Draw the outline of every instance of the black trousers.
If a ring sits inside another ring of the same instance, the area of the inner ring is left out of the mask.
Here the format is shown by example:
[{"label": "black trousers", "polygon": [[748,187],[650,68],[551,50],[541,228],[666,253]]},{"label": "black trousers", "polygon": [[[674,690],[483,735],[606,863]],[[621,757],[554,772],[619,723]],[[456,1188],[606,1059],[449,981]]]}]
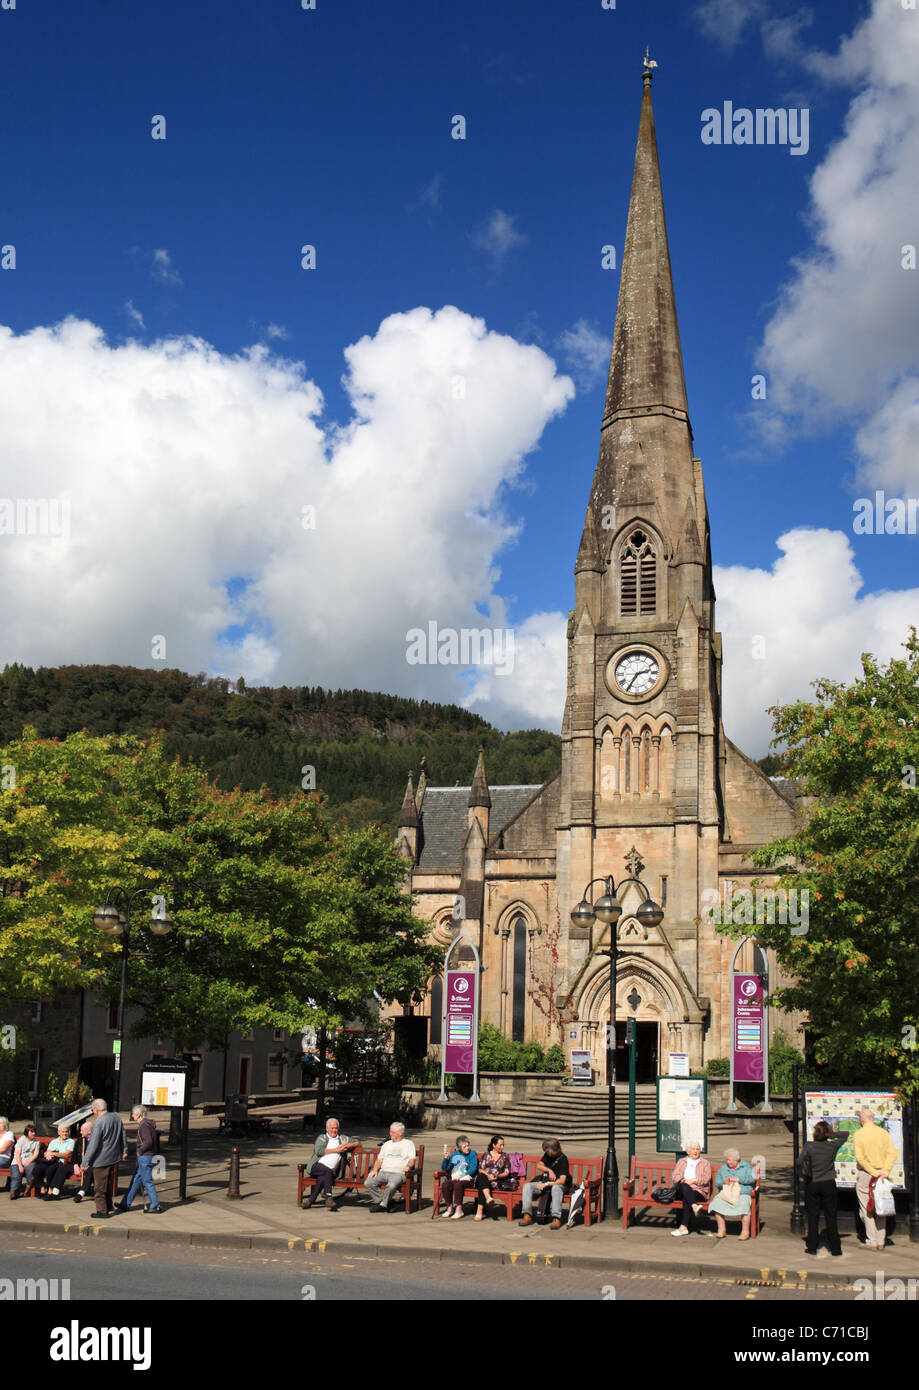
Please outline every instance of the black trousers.
[{"label": "black trousers", "polygon": [[334,1180],[338,1172],[317,1160],[310,1169],[310,1176],[316,1181],[312,1196],[315,1200],[321,1197],[329,1198],[332,1194]]},{"label": "black trousers", "polygon": [[837,1191],[835,1179],[817,1182],[807,1181],[805,1192],[805,1205],[808,1222],[806,1242],[806,1251],[810,1254],[816,1254],[820,1211],[824,1211],[828,1245],[832,1255],[841,1255],[841,1245],[837,1225]]},{"label": "black trousers", "polygon": [[685,1181],[678,1184],[678,1193],[682,1201],[682,1206],[680,1216],[680,1224],[690,1230],[695,1227],[695,1218],[691,1205],[706,1201],[706,1195]]}]

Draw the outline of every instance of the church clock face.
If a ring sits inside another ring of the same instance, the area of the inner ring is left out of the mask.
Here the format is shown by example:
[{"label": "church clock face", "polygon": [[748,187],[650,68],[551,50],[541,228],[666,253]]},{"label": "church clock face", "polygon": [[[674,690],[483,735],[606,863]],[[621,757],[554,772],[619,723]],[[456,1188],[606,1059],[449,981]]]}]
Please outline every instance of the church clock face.
[{"label": "church clock face", "polygon": [[634,701],[648,698],[658,692],[665,682],[667,674],[664,661],[655,651],[642,647],[630,647],[625,652],[621,651],[612,658],[607,673],[607,683],[612,693],[618,697]]}]

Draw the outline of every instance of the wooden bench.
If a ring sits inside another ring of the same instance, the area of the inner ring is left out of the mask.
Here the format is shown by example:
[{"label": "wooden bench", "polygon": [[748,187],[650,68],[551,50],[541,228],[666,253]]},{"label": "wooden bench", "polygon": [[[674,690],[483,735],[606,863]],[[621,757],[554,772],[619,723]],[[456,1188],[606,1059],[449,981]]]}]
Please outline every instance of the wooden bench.
[{"label": "wooden bench", "polygon": [[[564,1195],[564,1203],[570,1203],[571,1194],[583,1182],[585,1190],[583,1211],[584,1223],[587,1227],[600,1219],[600,1207],[602,1191],[602,1159],[568,1158],[571,1174],[571,1185]],[[525,1183],[538,1180],[537,1165],[542,1161],[542,1155],[522,1155],[526,1173],[516,1189],[505,1189],[491,1188],[492,1200],[500,1202],[505,1208],[508,1220],[512,1220],[516,1208],[522,1205],[522,1190]],[[438,1215],[442,1199],[442,1185],[448,1175],[442,1168],[434,1171],[434,1204],[432,1219]],[[474,1182],[469,1184],[466,1194],[467,1199],[476,1195]],[[479,1154],[480,1165],[485,1155]]]},{"label": "wooden bench", "polygon": [[[678,1209],[682,1208],[682,1201],[678,1199],[669,1203],[662,1203],[654,1200],[650,1194],[659,1187],[672,1187],[672,1174],[676,1161],[664,1160],[640,1160],[633,1155],[629,1178],[623,1182],[622,1214],[623,1229],[628,1229],[632,1212],[637,1208]],[[750,1220],[750,1236],[755,1239],[759,1230],[760,1165],[757,1159],[753,1164],[755,1185],[751,1193]],[[741,1220],[740,1214],[733,1218],[722,1213],[725,1220]],[[699,1203],[704,1210],[708,1211],[709,1201]]]},{"label": "wooden bench", "polygon": [[248,1097],[236,1094],[227,1096],[224,1114],[219,1117],[218,1132],[225,1130],[235,1131],[240,1130],[248,1134],[254,1130],[270,1134],[273,1117],[250,1112]]},{"label": "wooden bench", "polygon": [[[109,1184],[109,1193],[113,1202],[117,1192],[118,1174],[119,1164],[111,1165]],[[34,1180],[23,1184],[20,1190],[24,1196],[35,1197],[40,1196],[40,1190],[36,1192],[36,1184]],[[35,1136],[42,1147],[42,1157],[44,1157],[47,1146],[57,1135]],[[83,1181],[72,1174],[64,1181],[66,1183]],[[10,1174],[10,1169],[3,1169],[2,1172],[5,1176]]]},{"label": "wooden bench", "polygon": [[[367,1192],[366,1180],[380,1151],[380,1147],[371,1148],[359,1147],[353,1150],[333,1181],[333,1189],[353,1190],[358,1193]],[[420,1210],[424,1155],[424,1145],[416,1146],[416,1165],[396,1191],[403,1194],[406,1214],[410,1214],[412,1196],[414,1192],[416,1212]],[[297,1205],[302,1206],[303,1197],[311,1191],[315,1181],[308,1172],[316,1160],[312,1158],[308,1163],[297,1164],[298,1180]]]}]

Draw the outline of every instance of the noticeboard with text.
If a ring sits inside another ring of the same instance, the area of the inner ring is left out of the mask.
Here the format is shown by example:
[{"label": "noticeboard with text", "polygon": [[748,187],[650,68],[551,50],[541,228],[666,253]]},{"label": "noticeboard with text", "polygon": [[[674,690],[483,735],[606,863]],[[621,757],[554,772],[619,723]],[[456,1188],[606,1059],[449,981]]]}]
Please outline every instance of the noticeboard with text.
[{"label": "noticeboard with text", "polygon": [[857,1171],[854,1144],[855,1133],[860,1127],[859,1112],[862,1108],[873,1111],[875,1123],[887,1130],[899,1156],[890,1174],[891,1184],[900,1190],[905,1186],[903,1121],[901,1108],[894,1093],[881,1091],[804,1090],[804,1112],[808,1139],[812,1138],[815,1124],[821,1120],[829,1124],[835,1133],[846,1133],[849,1137],[837,1154],[835,1166],[837,1187],[850,1189],[856,1186]]},{"label": "noticeboard with text", "polygon": [[666,1076],[658,1076],[657,1081],[657,1149],[660,1153],[677,1153],[686,1151],[690,1143],[698,1143],[703,1153],[707,1152],[707,1094],[705,1078]]},{"label": "noticeboard with text", "polygon": [[187,1073],[183,1070],[155,1069],[144,1068],[141,1078],[141,1103],[146,1106],[163,1107],[184,1107],[186,1100]]}]

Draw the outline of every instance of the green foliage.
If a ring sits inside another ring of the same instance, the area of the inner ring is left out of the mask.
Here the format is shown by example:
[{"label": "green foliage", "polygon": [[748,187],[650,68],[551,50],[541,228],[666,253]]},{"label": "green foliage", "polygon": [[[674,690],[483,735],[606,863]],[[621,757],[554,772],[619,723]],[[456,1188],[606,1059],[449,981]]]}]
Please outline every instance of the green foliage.
[{"label": "green foliage", "polygon": [[92,1092],[89,1086],[79,1081],[77,1071],[72,1071],[67,1077],[62,1090],[62,1098],[68,1112],[88,1103],[92,1098]]},{"label": "green foliage", "polygon": [[710,1058],[701,1074],[712,1079],[729,1078],[730,1074],[730,1060],[728,1057]]},{"label": "green foliage", "polygon": [[785,1030],[779,1028],[775,1030],[770,1040],[769,1051],[769,1078],[771,1094],[786,1095],[792,1092],[793,1065],[797,1063],[803,1069],[804,1055],[795,1048]]},{"label": "green foliage", "polygon": [[773,709],[776,743],[786,744],[788,772],[813,800],[795,833],[758,851],[757,863],[779,871],[781,886],[809,894],[809,931],[795,936],[782,924],[758,926],[756,935],[775,950],[788,984],[775,991],[775,1003],[808,1013],[817,1062],[856,1085],[896,1085],[903,1095],[919,1095],[919,1000],[915,984],[919,934],[919,787],[919,641],[914,628],[905,644],[906,656],[881,668],[871,656],[862,655],[862,675],[849,685],[826,680],[815,684],[816,699]]},{"label": "green foliage", "polygon": [[[0,997],[34,999],[64,988],[98,988],[116,998],[124,939],[101,936],[91,916],[113,882],[133,888],[128,1004],[140,1010],[135,1036],[166,1034],[184,1051],[204,1044],[219,1047],[231,1029],[339,1027],[351,1019],[373,1020],[366,1003],[376,989],[386,1001],[418,999],[438,959],[403,890],[405,867],[388,840],[374,827],[353,831],[332,826],[316,797],[273,798],[268,792],[223,792],[211,784],[203,770],[168,760],[161,735],[146,744],[133,736],[94,738],[82,732],[60,742],[38,739],[32,729],[0,752],[0,762],[16,769],[16,785],[0,796]],[[157,937],[142,926],[159,891],[166,895],[176,926],[169,936]]]},{"label": "green foliage", "polygon": [[496,1026],[487,1022],[481,1022],[479,1028],[478,1051],[479,1071],[530,1072],[564,1071],[566,1067],[563,1049],[556,1043],[546,1053],[537,1042],[516,1042],[510,1039]]},{"label": "green foliage", "polygon": [[47,1076],[44,1094],[44,1102],[48,1104],[57,1104],[62,1103],[64,1099],[62,1087],[59,1079],[54,1072],[49,1072]]},{"label": "green foliage", "polygon": [[257,791],[264,786],[278,796],[302,795],[302,768],[314,767],[317,786],[333,818],[355,830],[373,823],[394,829],[408,772],[427,760],[428,781],[452,785],[458,776],[471,777],[480,743],[484,746],[491,783],[541,783],[557,772],[560,756],[559,736],[539,730],[503,734],[463,708],[364,691],[327,691],[320,687],[249,688],[242,682],[182,673],[109,666],[78,666],[31,669],[15,663],[0,673],[0,744],[20,738],[24,726],[33,726],[40,738],[63,738],[82,730],[91,735],[130,734],[143,738],[162,729],[165,755],[200,764],[223,787]]}]

